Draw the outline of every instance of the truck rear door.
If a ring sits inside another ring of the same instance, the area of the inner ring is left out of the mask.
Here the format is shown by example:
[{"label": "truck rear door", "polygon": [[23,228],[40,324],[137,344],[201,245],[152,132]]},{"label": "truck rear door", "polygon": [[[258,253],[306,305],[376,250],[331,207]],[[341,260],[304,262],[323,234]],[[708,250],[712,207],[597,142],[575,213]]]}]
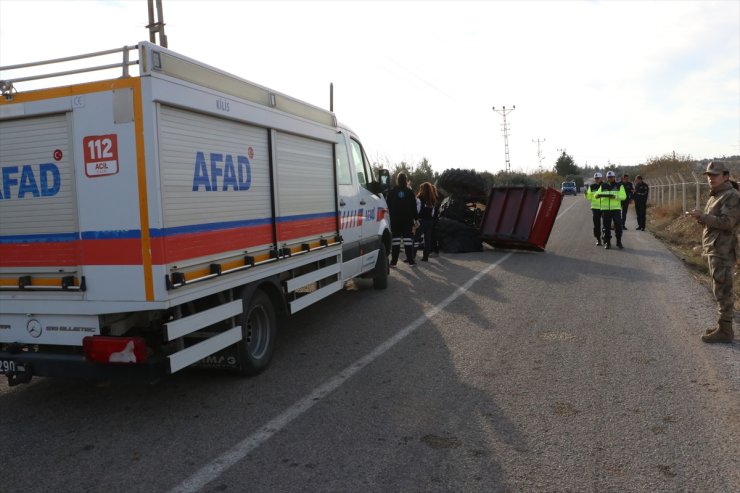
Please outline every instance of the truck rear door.
[{"label": "truck rear door", "polygon": [[0,187],[0,286],[4,288],[62,288],[62,282],[70,283],[70,276],[79,287],[80,248],[74,162],[71,143],[71,125],[68,112],[53,115],[0,121],[0,163],[2,183]]}]

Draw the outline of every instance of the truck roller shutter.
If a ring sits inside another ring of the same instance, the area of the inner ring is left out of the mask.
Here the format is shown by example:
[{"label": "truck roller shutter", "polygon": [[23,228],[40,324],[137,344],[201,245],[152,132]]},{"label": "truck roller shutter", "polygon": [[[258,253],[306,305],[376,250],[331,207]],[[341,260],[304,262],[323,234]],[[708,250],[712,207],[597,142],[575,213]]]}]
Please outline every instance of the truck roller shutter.
[{"label": "truck roller shutter", "polygon": [[168,264],[196,259],[220,258],[233,252],[268,250],[273,242],[270,174],[269,165],[268,130],[239,122],[164,106],[159,108],[159,152],[164,228],[156,233],[162,240],[164,251],[163,263]]},{"label": "truck roller shutter", "polygon": [[0,192],[0,268],[67,267],[79,265],[79,239],[74,164],[70,142],[70,124],[66,113],[48,116],[4,121],[0,121],[0,166],[2,170]]},{"label": "truck roller shutter", "polygon": [[276,136],[276,151],[278,198],[278,243],[290,245],[323,237],[333,237],[337,235],[333,144],[304,137],[278,132]]}]

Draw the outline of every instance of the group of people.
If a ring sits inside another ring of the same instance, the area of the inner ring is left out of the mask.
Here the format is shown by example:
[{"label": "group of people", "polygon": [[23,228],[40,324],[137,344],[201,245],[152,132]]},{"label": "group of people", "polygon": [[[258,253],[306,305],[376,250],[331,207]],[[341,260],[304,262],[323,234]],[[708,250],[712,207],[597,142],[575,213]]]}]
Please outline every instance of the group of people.
[{"label": "group of people", "polygon": [[[740,186],[730,179],[730,171],[722,161],[709,162],[705,172],[710,188],[710,196],[703,213],[695,209],[685,213],[703,226],[702,238],[703,254],[707,258],[713,293],[718,305],[718,320],[716,325],[706,330],[701,339],[708,343],[732,343],[734,338],[733,323],[735,297],[733,289],[734,268],[740,255],[740,243],[737,236],[740,231]],[[401,245],[405,250],[406,260],[411,266],[415,266],[416,246],[423,239],[423,252],[422,261],[428,261],[430,253],[434,247],[433,228],[438,212],[438,194],[435,186],[428,182],[422,183],[418,192],[415,196],[405,173],[400,172],[396,180],[397,185],[389,192],[387,197],[392,233],[391,266],[396,266],[400,255]],[[597,245],[611,249],[611,230],[614,225],[617,248],[622,249],[622,232],[625,228],[629,204],[634,201],[638,230],[645,231],[647,202],[650,188],[640,175],[636,176],[634,185],[626,173],[618,183],[614,171],[607,171],[605,183],[600,172],[594,173],[594,183],[587,186],[585,196],[590,201],[593,219],[593,232]]]},{"label": "group of people", "polygon": [[396,186],[389,191],[387,198],[391,227],[392,240],[391,245],[391,268],[396,266],[400,255],[401,245],[404,249],[407,263],[411,266],[416,266],[416,246],[420,244],[423,236],[423,254],[421,260],[426,263],[432,250],[437,250],[433,238],[434,222],[438,215],[438,193],[436,187],[429,182],[425,182],[420,185],[418,194],[414,195],[406,174],[401,171],[396,178]]},{"label": "group of people", "polygon": [[[703,255],[707,258],[713,293],[718,306],[718,320],[716,325],[707,329],[700,339],[708,343],[732,343],[734,338],[733,323],[735,298],[733,288],[734,269],[740,254],[740,243],[737,236],[740,231],[740,186],[730,179],[730,171],[723,162],[713,161],[708,164],[705,172],[710,188],[709,198],[703,213],[695,209],[685,213],[703,226],[702,237]],[[623,249],[622,232],[626,227],[627,212],[630,203],[634,200],[638,229],[645,232],[646,212],[649,187],[639,174],[633,186],[626,173],[618,183],[614,171],[607,171],[605,183],[600,172],[594,173],[594,183],[587,186],[585,196],[590,201],[593,219],[593,232],[597,245],[610,249],[612,223],[615,232],[617,248]]]},{"label": "group of people", "polygon": [[591,202],[593,225],[593,232],[597,246],[603,246],[607,249],[611,249],[611,230],[615,229],[616,247],[623,250],[622,235],[623,230],[627,229],[626,223],[629,204],[634,201],[638,224],[637,230],[645,231],[646,211],[649,188],[640,175],[637,175],[635,185],[630,181],[628,173],[623,175],[620,182],[616,182],[616,173],[610,170],[606,174],[606,183],[600,171],[594,174],[594,182],[586,186],[585,198]]}]

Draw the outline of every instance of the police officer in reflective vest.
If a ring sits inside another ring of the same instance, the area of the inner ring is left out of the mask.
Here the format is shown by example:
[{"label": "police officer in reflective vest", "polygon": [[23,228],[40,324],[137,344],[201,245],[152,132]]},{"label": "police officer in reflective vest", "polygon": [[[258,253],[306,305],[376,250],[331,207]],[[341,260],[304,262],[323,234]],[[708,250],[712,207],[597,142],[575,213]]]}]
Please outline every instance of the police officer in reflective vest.
[{"label": "police officer in reflective vest", "polygon": [[596,239],[596,245],[601,247],[602,243],[601,222],[602,213],[599,199],[596,198],[596,193],[599,189],[602,183],[602,175],[599,171],[594,174],[594,183],[587,185],[584,195],[586,199],[591,201],[591,206],[593,225],[593,234]]},{"label": "police officer in reflective vest", "polygon": [[703,226],[702,242],[704,255],[707,259],[712,282],[712,290],[718,305],[719,318],[716,326],[706,330],[701,340],[708,343],[732,343],[734,337],[733,326],[734,305],[733,272],[740,247],[737,236],[740,225],[740,194],[737,189],[737,184],[729,179],[729,170],[722,161],[713,161],[708,164],[705,172],[710,186],[710,196],[702,214],[695,209],[687,213]]},{"label": "police officer in reflective vest", "polygon": [[615,227],[616,245],[619,249],[623,249],[622,240],[622,201],[626,200],[626,192],[622,182],[616,182],[616,176],[614,171],[607,171],[607,181],[603,183],[596,193],[596,198],[599,199],[599,204],[602,211],[603,236],[604,248],[611,249],[611,223],[613,222]]}]

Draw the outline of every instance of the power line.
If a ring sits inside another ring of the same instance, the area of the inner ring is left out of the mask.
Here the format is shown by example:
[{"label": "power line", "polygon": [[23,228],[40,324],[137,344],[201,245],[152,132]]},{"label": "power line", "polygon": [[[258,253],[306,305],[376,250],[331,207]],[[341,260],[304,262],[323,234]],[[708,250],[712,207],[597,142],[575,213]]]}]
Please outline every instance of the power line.
[{"label": "power line", "polygon": [[508,111],[504,105],[501,110],[497,110],[494,106],[492,109],[503,116],[503,122],[502,127],[505,143],[505,152],[506,174],[511,172],[509,155],[508,136],[508,126],[506,120],[506,115],[510,113],[515,110],[515,105],[510,109]]}]

